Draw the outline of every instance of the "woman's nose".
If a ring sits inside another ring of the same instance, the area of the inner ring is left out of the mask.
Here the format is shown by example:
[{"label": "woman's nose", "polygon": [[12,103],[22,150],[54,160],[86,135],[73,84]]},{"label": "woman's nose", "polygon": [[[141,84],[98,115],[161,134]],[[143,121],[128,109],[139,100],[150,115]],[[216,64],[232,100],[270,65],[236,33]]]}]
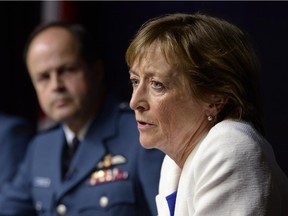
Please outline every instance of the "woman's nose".
[{"label": "woman's nose", "polygon": [[144,111],[148,109],[149,107],[149,105],[147,99],[147,93],[146,89],[142,86],[140,85],[133,89],[133,92],[130,101],[130,107],[135,111]]}]

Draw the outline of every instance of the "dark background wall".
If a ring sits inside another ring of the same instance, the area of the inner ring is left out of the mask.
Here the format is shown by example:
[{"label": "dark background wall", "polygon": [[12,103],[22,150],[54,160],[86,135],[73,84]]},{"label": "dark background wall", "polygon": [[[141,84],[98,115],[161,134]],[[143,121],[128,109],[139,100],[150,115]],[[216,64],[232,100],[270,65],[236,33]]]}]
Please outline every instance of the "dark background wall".
[{"label": "dark background wall", "polygon": [[34,92],[28,75],[24,69],[24,63],[22,59],[22,52],[27,36],[34,27],[39,21],[40,14],[39,7],[40,3],[36,4],[37,3],[13,2],[0,2],[0,70],[0,111],[18,115],[33,119],[34,121],[37,116],[36,109],[37,105]]},{"label": "dark background wall", "polygon": [[[199,11],[224,18],[236,24],[249,33],[256,49],[262,65],[261,88],[267,140],[271,142],[280,166],[288,173],[288,144],[285,136],[288,128],[288,112],[286,107],[288,90],[288,57],[287,53],[288,47],[288,2],[283,1],[273,2],[266,1],[262,2],[258,1],[253,2],[247,1],[240,2],[194,1],[159,1],[135,2],[131,1],[121,2],[117,1],[95,2],[73,2],[77,12],[77,20],[87,27],[96,36],[101,36],[107,59],[107,77],[109,81],[109,89],[124,100],[129,100],[131,92],[126,64],[124,58],[125,51],[130,41],[137,30],[147,19],[166,13],[185,12],[189,13]],[[34,119],[37,112],[37,104],[34,92],[22,61],[22,52],[25,41],[30,31],[40,22],[41,9],[41,2],[0,2],[0,20],[1,24],[0,40],[0,59],[1,63],[0,82],[0,88],[1,100],[0,109]]]}]

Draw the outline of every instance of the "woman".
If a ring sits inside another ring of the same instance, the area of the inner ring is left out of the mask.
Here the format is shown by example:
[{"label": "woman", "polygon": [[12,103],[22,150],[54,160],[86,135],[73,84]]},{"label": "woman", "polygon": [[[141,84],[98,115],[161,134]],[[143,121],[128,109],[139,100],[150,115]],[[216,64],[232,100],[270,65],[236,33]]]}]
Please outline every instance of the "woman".
[{"label": "woman", "polygon": [[140,142],[146,148],[157,148],[163,151],[166,155],[162,165],[159,193],[156,199],[159,216],[170,215],[184,216],[191,215],[241,216],[250,215],[288,215],[288,182],[285,175],[276,163],[271,146],[262,135],[262,126],[257,92],[258,88],[257,84],[258,66],[256,57],[246,36],[237,26],[218,18],[200,14],[170,14],[150,20],[142,26],[131,43],[126,53],[126,60],[130,70],[130,77],[133,88],[133,92],[130,105],[134,111],[140,134]]}]

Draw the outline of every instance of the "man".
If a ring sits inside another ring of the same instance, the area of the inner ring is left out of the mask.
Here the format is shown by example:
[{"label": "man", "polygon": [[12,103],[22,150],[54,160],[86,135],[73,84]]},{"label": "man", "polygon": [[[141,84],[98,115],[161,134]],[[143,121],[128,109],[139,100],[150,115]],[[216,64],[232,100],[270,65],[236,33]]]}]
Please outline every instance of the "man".
[{"label": "man", "polygon": [[2,187],[4,183],[11,181],[17,170],[19,164],[24,157],[28,146],[29,140],[31,139],[35,132],[36,127],[32,122],[27,119],[2,112],[0,112],[0,171],[1,169],[0,176],[0,187]]},{"label": "man", "polygon": [[[103,80],[103,69],[96,47],[89,39],[84,29],[79,26],[60,23],[51,23],[36,30],[28,41],[25,57],[28,70],[37,94],[41,106],[46,115],[60,124],[52,129],[42,132],[33,139],[27,156],[18,174],[11,185],[4,188],[0,197],[0,215],[70,215],[112,215],[122,216],[156,215],[155,197],[157,193],[160,168],[164,154],[157,150],[144,150],[138,142],[138,132],[133,112],[124,104],[118,104],[116,100],[106,93]],[[74,144],[75,136],[79,140],[78,144]],[[72,150],[76,152],[70,161],[73,154]]]}]

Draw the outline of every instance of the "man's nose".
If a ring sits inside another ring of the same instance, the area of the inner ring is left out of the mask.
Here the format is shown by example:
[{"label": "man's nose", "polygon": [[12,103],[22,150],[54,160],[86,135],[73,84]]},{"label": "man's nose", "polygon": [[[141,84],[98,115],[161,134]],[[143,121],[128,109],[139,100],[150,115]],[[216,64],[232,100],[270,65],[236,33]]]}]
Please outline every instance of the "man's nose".
[{"label": "man's nose", "polygon": [[58,90],[63,88],[64,87],[64,83],[63,80],[59,74],[55,73],[52,75],[51,76],[51,85],[53,90]]}]

